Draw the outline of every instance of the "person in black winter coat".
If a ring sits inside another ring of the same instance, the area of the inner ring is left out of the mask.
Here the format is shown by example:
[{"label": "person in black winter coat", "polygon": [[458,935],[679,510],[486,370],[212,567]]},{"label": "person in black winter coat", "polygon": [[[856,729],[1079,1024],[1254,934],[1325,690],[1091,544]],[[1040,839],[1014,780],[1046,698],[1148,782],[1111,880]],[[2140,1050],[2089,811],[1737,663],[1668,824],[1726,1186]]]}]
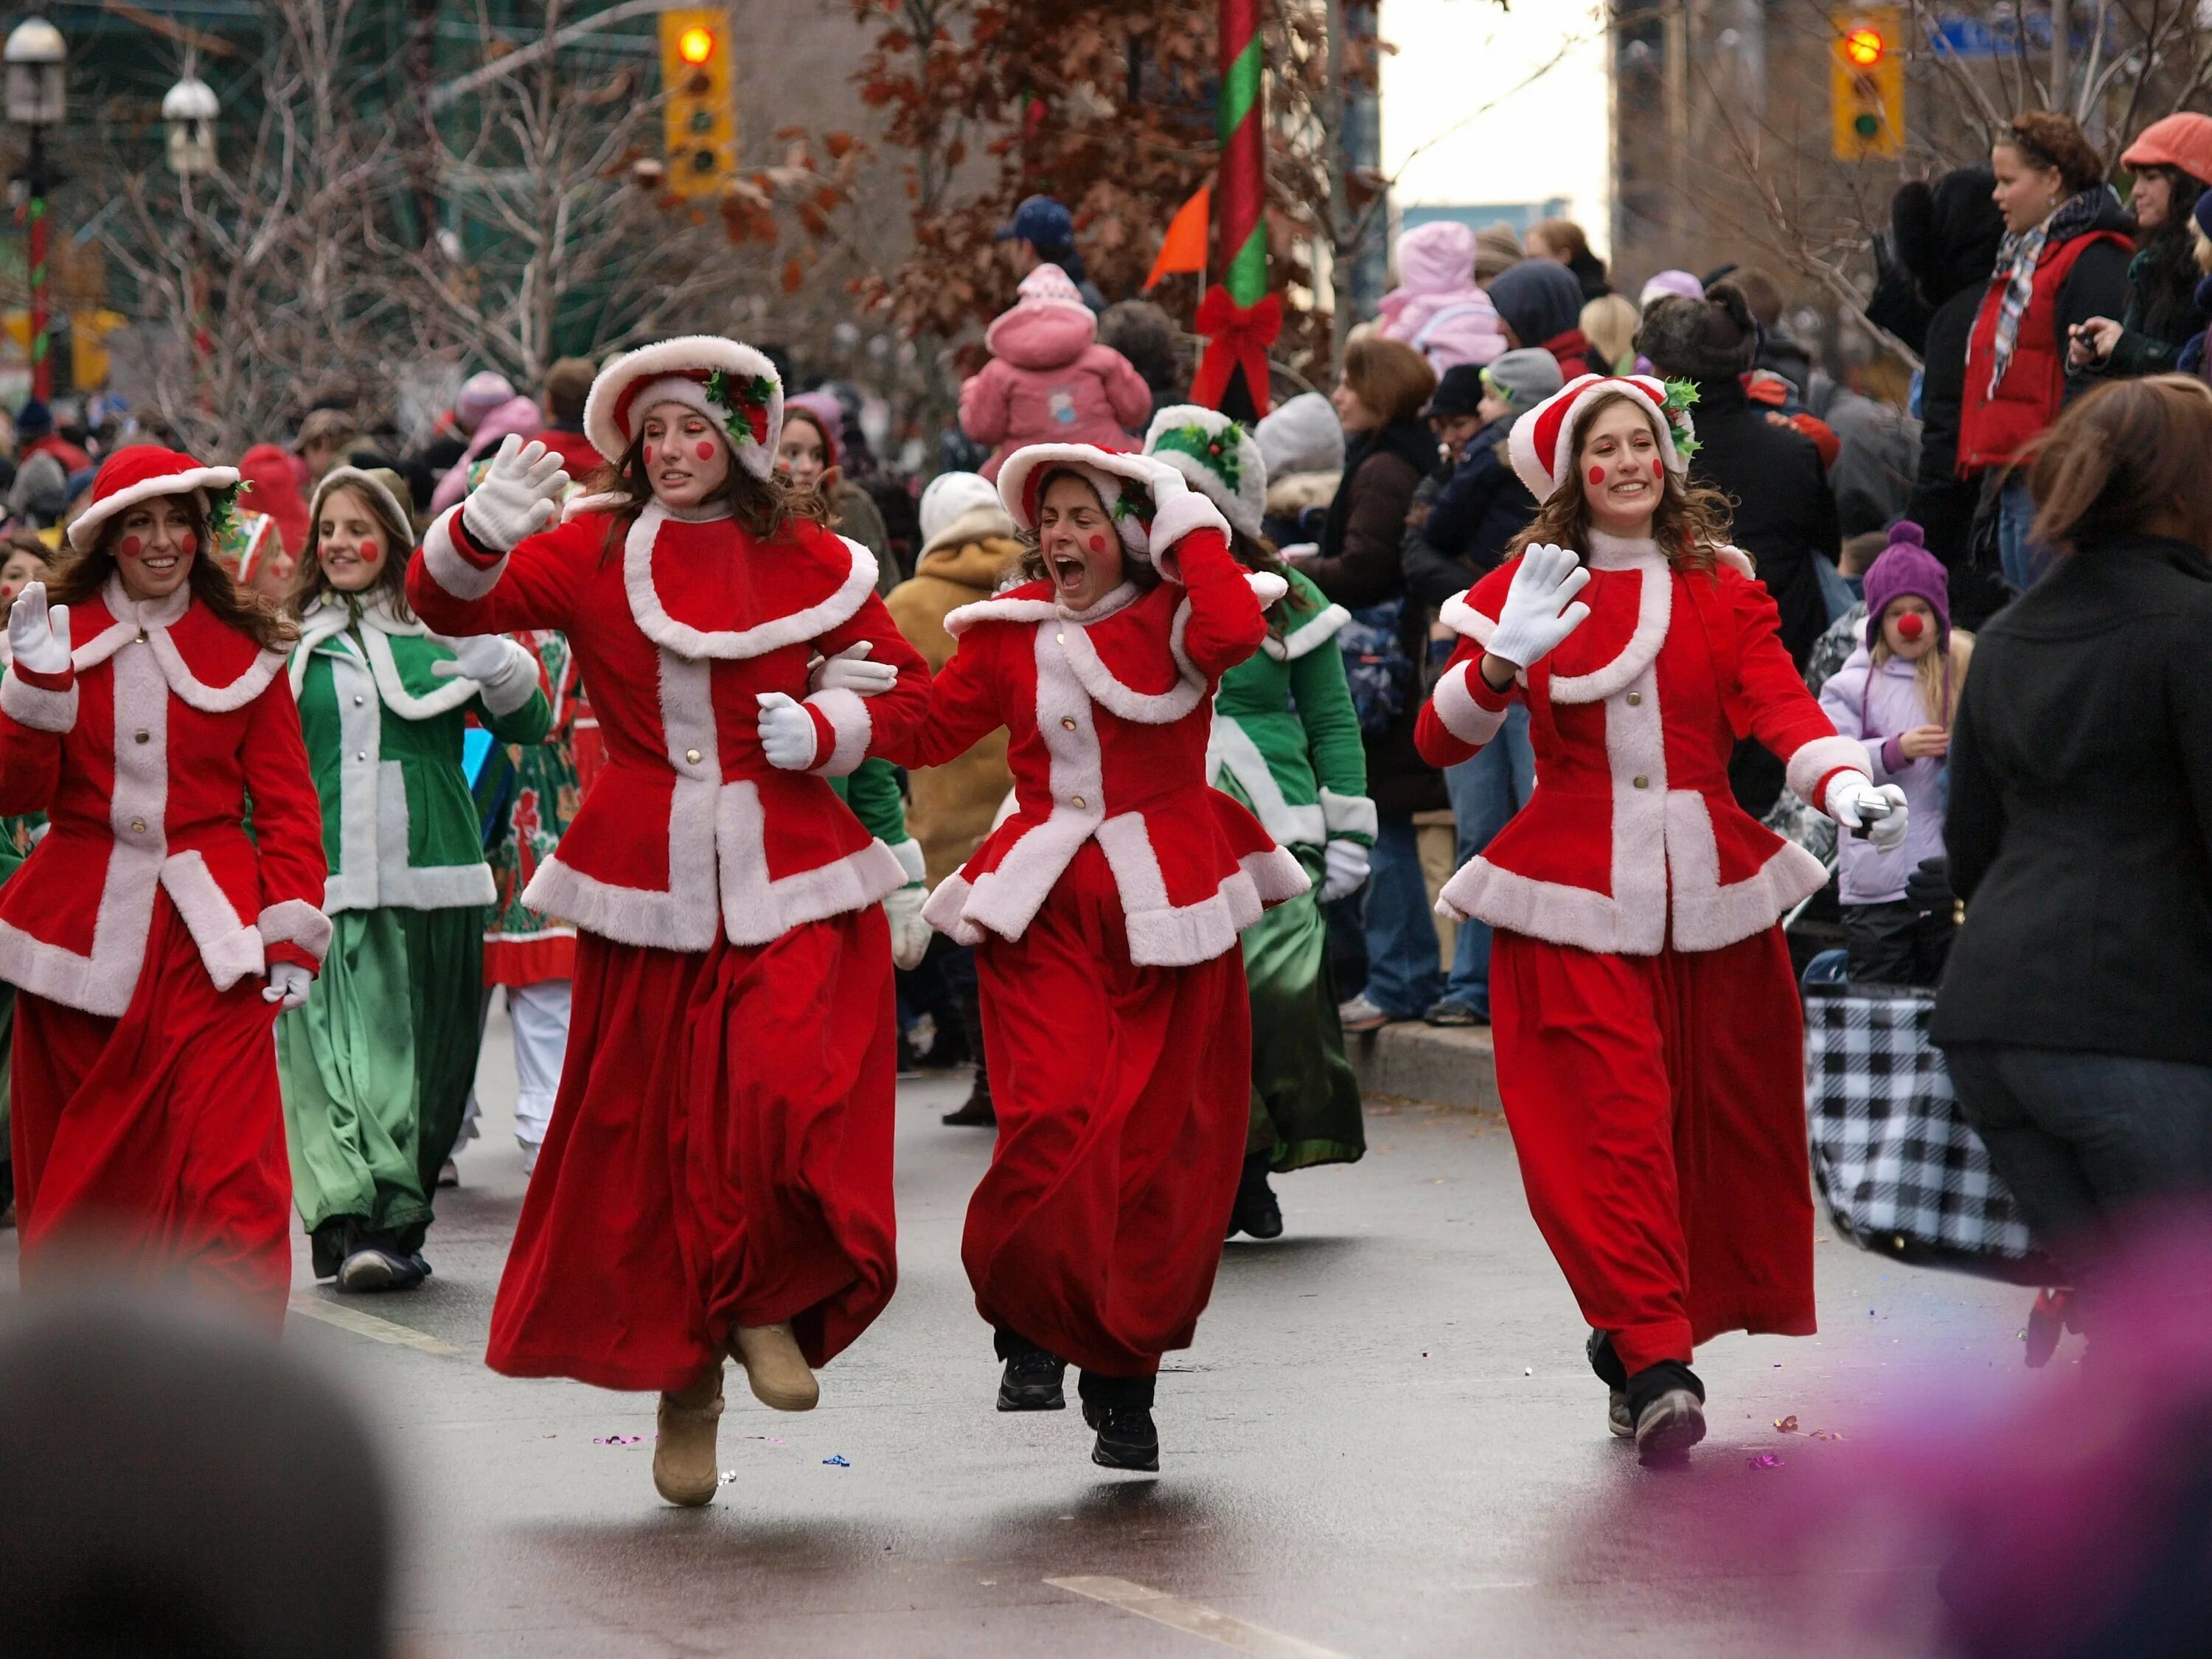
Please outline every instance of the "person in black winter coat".
[{"label": "person in black winter coat", "polygon": [[2081,1281],[2129,1212],[2155,1197],[2212,1195],[2212,682],[2205,652],[2212,635],[2212,391],[2175,376],[2108,383],[2080,398],[2056,424],[2032,474],[2038,541],[2060,550],[2048,574],[1980,633],[1952,733],[1946,836],[1952,884],[1966,906],[1936,1006],[1931,1035],[1945,1048],[1960,1103],[2038,1237]]},{"label": "person in black winter coat", "polygon": [[1779,608],[1783,642],[1801,669],[1829,621],[1816,558],[1835,559],[1840,544],[1835,503],[1813,441],[1787,426],[1774,422],[1747,398],[1740,376],[1751,368],[1759,334],[1742,294],[1724,282],[1698,301],[1678,295],[1661,296],[1647,308],[1636,344],[1662,377],[1692,380],[1698,396],[1692,410],[1697,452],[1688,466],[1692,481],[1716,487],[1733,500],[1735,542],[1753,556],[1757,572]]},{"label": "person in black winter coat", "polygon": [[[1504,449],[1514,419],[1562,387],[1563,378],[1551,353],[1525,349],[1505,354],[1486,368],[1461,365],[1447,371],[1427,411],[1452,460],[1447,471],[1424,481],[1416,492],[1401,556],[1407,591],[1419,603],[1435,610],[1501,563],[1506,545],[1534,517],[1537,503],[1514,471]],[[1453,442],[1443,425],[1447,419],[1478,425]]]},{"label": "person in black winter coat", "polygon": [[1996,178],[1990,166],[1979,162],[1948,173],[1930,185],[1915,180],[1900,188],[1892,204],[1892,234],[1898,261],[1920,309],[1915,341],[1913,316],[1894,288],[1877,321],[1922,351],[1921,441],[1916,479],[1905,515],[1923,526],[1928,548],[1950,572],[1953,617],[1963,627],[1978,628],[2002,601],[2002,591],[1971,571],[1974,521],[1981,492],[1980,480],[1959,477],[1957,460],[1968,339],[2004,233],[2004,222],[1991,197]]}]

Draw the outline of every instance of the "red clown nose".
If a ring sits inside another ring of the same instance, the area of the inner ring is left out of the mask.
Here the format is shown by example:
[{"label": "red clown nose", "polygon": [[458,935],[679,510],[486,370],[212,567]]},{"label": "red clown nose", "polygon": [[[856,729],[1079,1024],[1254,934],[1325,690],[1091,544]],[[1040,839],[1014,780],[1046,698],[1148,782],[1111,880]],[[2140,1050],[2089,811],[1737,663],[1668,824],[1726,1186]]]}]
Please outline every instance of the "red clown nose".
[{"label": "red clown nose", "polygon": [[1919,613],[1906,613],[1899,617],[1897,624],[1897,629],[1901,638],[1909,642],[1918,640],[1924,630],[1924,619]]}]

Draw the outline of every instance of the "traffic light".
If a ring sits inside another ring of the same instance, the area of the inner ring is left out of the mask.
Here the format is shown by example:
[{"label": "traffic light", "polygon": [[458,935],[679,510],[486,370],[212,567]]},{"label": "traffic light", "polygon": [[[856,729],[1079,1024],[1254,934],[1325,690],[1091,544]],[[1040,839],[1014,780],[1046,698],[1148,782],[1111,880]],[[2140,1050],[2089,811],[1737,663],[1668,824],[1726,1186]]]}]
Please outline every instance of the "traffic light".
[{"label": "traffic light", "polygon": [[1899,8],[1875,7],[1834,17],[1832,56],[1832,155],[1842,161],[1896,157],[1902,153],[1905,135],[1903,34]]},{"label": "traffic light", "polygon": [[675,196],[689,198],[715,194],[735,171],[737,162],[732,36],[730,14],[726,8],[697,8],[663,11],[659,19],[665,103],[665,140],[667,155],[667,187]]}]

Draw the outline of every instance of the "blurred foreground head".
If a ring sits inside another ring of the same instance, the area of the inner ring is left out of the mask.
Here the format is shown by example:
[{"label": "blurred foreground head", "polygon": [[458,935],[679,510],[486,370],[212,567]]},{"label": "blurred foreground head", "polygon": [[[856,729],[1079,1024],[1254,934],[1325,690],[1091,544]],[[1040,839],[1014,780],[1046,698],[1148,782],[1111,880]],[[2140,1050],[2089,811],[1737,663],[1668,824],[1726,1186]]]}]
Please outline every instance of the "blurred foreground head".
[{"label": "blurred foreground head", "polygon": [[255,1332],[211,1317],[106,1297],[16,1308],[0,1327],[0,1652],[13,1659],[278,1658],[384,1659],[391,1550],[387,1494],[368,1436],[330,1382]]}]

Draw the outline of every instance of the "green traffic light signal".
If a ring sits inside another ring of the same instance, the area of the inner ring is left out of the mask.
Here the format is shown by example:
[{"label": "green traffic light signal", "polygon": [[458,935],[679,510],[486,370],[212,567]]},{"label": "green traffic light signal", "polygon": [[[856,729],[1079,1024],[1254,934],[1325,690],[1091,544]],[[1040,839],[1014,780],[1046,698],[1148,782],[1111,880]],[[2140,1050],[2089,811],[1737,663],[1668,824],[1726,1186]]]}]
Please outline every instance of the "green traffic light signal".
[{"label": "green traffic light signal", "polygon": [[1854,117],[1852,124],[1855,133],[1863,142],[1871,143],[1879,136],[1881,129],[1881,118],[1872,112],[1862,112]]}]

